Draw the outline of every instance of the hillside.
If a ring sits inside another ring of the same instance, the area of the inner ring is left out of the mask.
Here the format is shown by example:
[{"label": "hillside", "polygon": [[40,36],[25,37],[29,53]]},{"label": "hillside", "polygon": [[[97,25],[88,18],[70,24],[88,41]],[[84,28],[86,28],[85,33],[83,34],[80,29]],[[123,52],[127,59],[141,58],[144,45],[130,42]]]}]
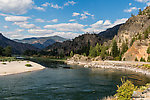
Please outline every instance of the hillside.
[{"label": "hillside", "polygon": [[20,54],[24,52],[26,50],[36,50],[38,49],[29,44],[19,43],[9,39],[2,35],[2,33],[0,33],[0,46],[4,48],[8,46],[11,46],[14,54]]},{"label": "hillside", "polygon": [[62,43],[54,43],[54,44],[47,47],[46,50],[55,52],[52,54],[60,54],[58,55],[62,54],[69,55],[71,51],[74,51],[74,53],[83,54],[81,53],[87,52],[88,52],[88,51],[90,48],[90,46],[95,46],[97,43],[102,44],[107,41],[111,39],[113,39],[113,38],[117,33],[119,28],[122,24],[115,26],[112,28],[108,29],[105,31],[101,32],[98,34],[84,34],[80,36],[75,38],[76,39],[65,41]]},{"label": "hillside", "polygon": [[121,49],[123,43],[126,43],[127,44],[129,48],[127,52],[123,55],[123,58],[124,60],[133,61],[137,58],[139,61],[142,57],[146,60],[148,59],[147,48],[149,47],[150,35],[149,37],[150,29],[150,7],[147,7],[147,8],[140,12],[139,13],[137,16],[133,16],[130,18],[128,20],[125,24],[120,27],[118,31],[118,35],[114,38],[117,40],[118,46]]},{"label": "hillside", "polygon": [[68,40],[59,36],[51,36],[49,37],[38,37],[26,38],[21,40],[15,39],[16,42],[25,43],[32,44],[33,46],[41,49],[53,44],[57,42],[62,42]]}]

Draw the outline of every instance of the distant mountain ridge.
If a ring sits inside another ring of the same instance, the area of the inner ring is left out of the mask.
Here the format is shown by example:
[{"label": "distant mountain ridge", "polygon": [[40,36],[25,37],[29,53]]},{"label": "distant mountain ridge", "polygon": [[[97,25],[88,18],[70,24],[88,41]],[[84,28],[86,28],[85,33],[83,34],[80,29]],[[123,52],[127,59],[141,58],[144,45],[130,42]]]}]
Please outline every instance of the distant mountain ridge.
[{"label": "distant mountain ridge", "polygon": [[26,38],[21,40],[17,39],[15,39],[16,42],[25,43],[31,44],[36,47],[42,49],[57,42],[62,42],[67,40],[68,39],[58,36],[52,36],[48,37],[38,37]]},{"label": "distant mountain ridge", "polygon": [[5,35],[4,37],[2,33],[0,33],[0,46],[4,48],[8,46],[11,46],[12,48],[13,53],[15,54],[19,54],[24,53],[25,50],[39,50],[33,46],[29,44],[19,43],[5,37]]},{"label": "distant mountain ridge", "polygon": [[98,34],[84,34],[79,36],[72,40],[68,40],[61,43],[54,43],[54,44],[47,47],[46,50],[49,51],[53,51],[54,53],[55,54],[62,55],[60,54],[69,55],[71,51],[74,51],[74,53],[78,53],[84,51],[85,51],[90,48],[88,46],[90,43],[90,46],[95,46],[97,43],[102,44],[105,42],[107,42],[109,40],[113,39],[115,35],[117,35],[119,29],[121,25],[124,25],[122,24],[118,25],[117,25],[112,28],[110,28],[105,31],[101,32]]}]

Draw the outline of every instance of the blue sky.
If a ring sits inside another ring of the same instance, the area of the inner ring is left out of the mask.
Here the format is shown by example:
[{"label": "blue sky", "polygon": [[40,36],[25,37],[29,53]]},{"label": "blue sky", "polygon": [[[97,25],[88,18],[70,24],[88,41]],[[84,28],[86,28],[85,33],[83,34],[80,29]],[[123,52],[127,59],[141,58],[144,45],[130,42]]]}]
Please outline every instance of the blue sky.
[{"label": "blue sky", "polygon": [[73,38],[79,35],[83,34],[87,32],[94,33],[92,32],[98,33],[114,26],[118,24],[120,24],[126,22],[129,17],[130,19],[131,13],[136,15],[138,12],[139,7],[143,10],[146,6],[150,5],[150,0],[0,0],[0,32],[1,32],[6,36],[10,38],[14,39],[18,38],[19,39],[30,37],[38,37],[49,36],[58,35],[67,38]]}]

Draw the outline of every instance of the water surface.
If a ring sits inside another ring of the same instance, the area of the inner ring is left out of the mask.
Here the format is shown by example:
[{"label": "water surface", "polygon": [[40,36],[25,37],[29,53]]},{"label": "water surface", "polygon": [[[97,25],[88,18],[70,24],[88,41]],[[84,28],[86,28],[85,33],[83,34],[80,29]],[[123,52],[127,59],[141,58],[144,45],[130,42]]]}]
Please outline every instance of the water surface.
[{"label": "water surface", "polygon": [[0,79],[0,100],[96,100],[101,99],[106,96],[115,94],[117,89],[116,85],[120,84],[120,78],[124,76],[129,79],[133,81],[137,85],[143,85],[148,82],[150,82],[149,78],[141,74],[139,74],[132,72],[126,71],[122,71],[116,70],[118,71],[107,69],[93,69],[83,68],[79,66],[72,66],[76,69],[66,69],[62,67],[73,67],[62,63],[49,62],[45,63],[43,62],[43,65],[47,64],[45,65],[49,68],[44,69],[44,70],[32,72],[13,75],[5,76],[1,76]]}]

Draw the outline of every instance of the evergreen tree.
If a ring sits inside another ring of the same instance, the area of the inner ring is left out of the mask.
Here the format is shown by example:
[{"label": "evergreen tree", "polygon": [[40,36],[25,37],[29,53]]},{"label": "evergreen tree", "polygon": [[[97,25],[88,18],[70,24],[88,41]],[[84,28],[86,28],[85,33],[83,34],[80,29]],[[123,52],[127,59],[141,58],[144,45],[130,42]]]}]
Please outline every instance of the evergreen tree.
[{"label": "evergreen tree", "polygon": [[97,55],[96,53],[96,56],[99,56],[101,52],[101,44],[100,46],[98,42],[95,48],[96,50]]},{"label": "evergreen tree", "polygon": [[8,57],[10,57],[12,53],[12,48],[10,46],[6,46],[8,47],[4,48],[4,55]]},{"label": "evergreen tree", "polygon": [[100,54],[102,59],[104,59],[106,56],[106,47],[103,45],[101,48],[101,54]]},{"label": "evergreen tree", "polygon": [[128,46],[126,42],[125,44],[123,41],[122,46],[122,50],[121,54],[123,54],[128,50]]},{"label": "evergreen tree", "polygon": [[0,47],[0,56],[3,56],[3,49],[4,48]]},{"label": "evergreen tree", "polygon": [[94,57],[98,56],[97,55],[97,52],[95,48],[95,47],[90,46],[92,47],[90,47],[89,56]]},{"label": "evergreen tree", "polygon": [[119,52],[116,40],[113,40],[112,48],[111,52],[113,57],[117,57],[119,54]]}]

